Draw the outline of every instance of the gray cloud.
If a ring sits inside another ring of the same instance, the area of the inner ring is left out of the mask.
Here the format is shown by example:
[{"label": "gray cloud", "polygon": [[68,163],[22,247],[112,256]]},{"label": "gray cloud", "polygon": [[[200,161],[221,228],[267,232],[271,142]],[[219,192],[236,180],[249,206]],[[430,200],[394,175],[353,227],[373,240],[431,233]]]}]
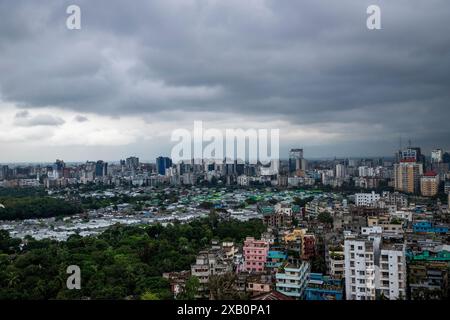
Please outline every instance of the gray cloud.
[{"label": "gray cloud", "polygon": [[31,116],[27,110],[16,113],[15,118],[14,124],[19,127],[23,127],[46,126],[58,126],[63,124],[66,122],[61,118],[46,114],[42,114]]},{"label": "gray cloud", "polygon": [[[438,145],[450,149],[449,107],[450,91],[450,42],[445,40],[444,31],[449,29],[450,9],[446,0],[423,1],[419,0],[370,0],[237,1],[141,1],[77,1],[82,10],[82,31],[70,31],[65,28],[65,9],[72,1],[0,1],[0,91],[2,99],[29,110],[48,106],[117,117],[128,115],[138,115],[146,118],[169,111],[226,112],[261,120],[262,127],[265,121],[287,120],[293,124],[315,126],[324,130],[339,130],[347,134],[355,150],[363,149],[373,141],[376,153],[386,154],[401,134],[428,148]],[[379,4],[382,10],[382,30],[370,31],[365,28],[366,9],[369,4]],[[338,151],[340,146],[324,145],[322,153]],[[373,140],[387,142],[385,148]],[[352,131],[357,123],[359,132]]]},{"label": "gray cloud", "polygon": [[77,115],[74,119],[75,121],[80,123],[89,121],[90,120],[86,117],[85,116]]}]

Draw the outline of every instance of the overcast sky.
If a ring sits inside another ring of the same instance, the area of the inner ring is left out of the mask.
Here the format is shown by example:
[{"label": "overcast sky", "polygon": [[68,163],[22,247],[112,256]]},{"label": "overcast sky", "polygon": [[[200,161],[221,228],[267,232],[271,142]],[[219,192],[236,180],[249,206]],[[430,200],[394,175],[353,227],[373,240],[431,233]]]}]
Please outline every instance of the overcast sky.
[{"label": "overcast sky", "polygon": [[[450,149],[450,5],[448,0],[265,0],[179,0],[143,1],[81,0],[73,1],[53,0],[0,0],[0,162],[27,161],[50,161],[60,157],[68,161],[117,160],[133,154],[150,161],[160,154],[169,155],[173,145],[170,141],[171,131],[180,128],[193,129],[193,120],[202,120],[206,128],[280,128],[281,156],[286,156],[290,147],[304,147],[306,157],[363,156],[391,155],[398,148],[400,135],[405,143],[409,139],[427,151],[437,147]],[[74,3],[81,7],[82,30],[66,29],[66,7]],[[366,29],[366,9],[371,4],[380,5],[382,30]]]}]

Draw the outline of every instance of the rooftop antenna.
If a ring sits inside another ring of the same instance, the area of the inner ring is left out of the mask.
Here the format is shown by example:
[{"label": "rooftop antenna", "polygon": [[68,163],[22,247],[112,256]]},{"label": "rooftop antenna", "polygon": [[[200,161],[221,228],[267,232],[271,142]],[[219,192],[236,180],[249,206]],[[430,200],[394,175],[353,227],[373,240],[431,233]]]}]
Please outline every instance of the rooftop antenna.
[{"label": "rooftop antenna", "polygon": [[412,144],[411,142],[411,139],[410,140],[409,138],[408,143],[410,149]]}]

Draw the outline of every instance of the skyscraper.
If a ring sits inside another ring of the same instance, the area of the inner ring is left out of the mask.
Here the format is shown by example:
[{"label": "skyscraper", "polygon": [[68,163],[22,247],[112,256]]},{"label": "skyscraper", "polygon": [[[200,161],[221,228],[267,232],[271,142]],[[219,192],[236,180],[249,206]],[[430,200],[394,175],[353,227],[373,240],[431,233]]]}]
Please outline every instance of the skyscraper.
[{"label": "skyscraper", "polygon": [[303,156],[303,149],[291,149],[289,153],[289,173],[293,173],[299,170],[305,170],[305,162]]},{"label": "skyscraper", "polygon": [[107,175],[107,173],[108,163],[105,162],[101,160],[100,160],[96,162],[95,172],[95,176],[98,177],[102,177]]},{"label": "skyscraper", "polygon": [[403,160],[399,163],[394,165],[395,189],[402,192],[409,193],[418,193],[420,189],[420,178],[423,173],[423,167],[422,163],[416,163],[412,157],[408,160]]},{"label": "skyscraper", "polygon": [[165,175],[166,173],[166,169],[170,168],[172,165],[172,161],[170,158],[166,157],[158,157],[156,160],[156,165],[157,173],[160,175]]},{"label": "skyscraper", "polygon": [[126,159],[126,164],[127,168],[131,170],[133,169],[137,169],[139,166],[139,158],[137,157],[130,157]]}]

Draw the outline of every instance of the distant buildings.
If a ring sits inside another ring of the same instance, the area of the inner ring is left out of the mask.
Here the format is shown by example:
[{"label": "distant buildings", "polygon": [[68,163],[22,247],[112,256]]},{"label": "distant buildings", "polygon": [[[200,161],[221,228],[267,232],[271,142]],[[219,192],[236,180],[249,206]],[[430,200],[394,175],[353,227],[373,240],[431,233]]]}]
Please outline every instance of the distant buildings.
[{"label": "distant buildings", "polygon": [[444,153],[442,149],[436,149],[431,152],[431,162],[435,164],[443,162],[443,159]]},{"label": "distant buildings", "polygon": [[126,167],[130,170],[136,170],[139,166],[139,158],[137,157],[130,157],[125,160]]},{"label": "distant buildings", "polygon": [[298,175],[300,171],[302,171],[306,170],[306,161],[303,156],[303,149],[291,149],[289,153],[289,170],[290,174],[297,175]]},{"label": "distant buildings", "polygon": [[421,192],[422,196],[428,197],[432,197],[438,194],[440,181],[437,173],[431,171],[426,173],[421,177],[420,183],[421,187]]},{"label": "distant buildings", "polygon": [[420,189],[420,178],[423,173],[423,167],[422,163],[418,163],[411,159],[407,160],[405,159],[399,163],[394,165],[395,190],[411,194],[418,193]]},{"label": "distant buildings", "polygon": [[166,175],[166,169],[170,168],[172,165],[172,161],[170,158],[166,157],[159,157],[156,159],[156,163],[157,173],[160,175]]},{"label": "distant buildings", "polygon": [[371,206],[380,200],[380,195],[374,192],[370,193],[359,193],[355,194],[355,204],[358,206]]}]

